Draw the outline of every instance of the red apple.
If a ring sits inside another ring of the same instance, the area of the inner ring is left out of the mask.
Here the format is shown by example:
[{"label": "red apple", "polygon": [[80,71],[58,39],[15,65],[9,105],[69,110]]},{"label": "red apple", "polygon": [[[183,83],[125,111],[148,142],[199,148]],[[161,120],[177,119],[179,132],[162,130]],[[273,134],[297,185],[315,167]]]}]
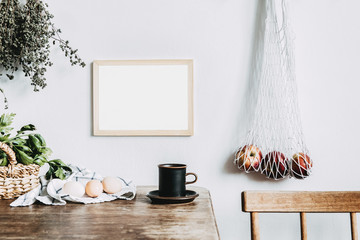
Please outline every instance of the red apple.
[{"label": "red apple", "polygon": [[297,153],[293,155],[292,160],[292,172],[294,177],[301,179],[308,177],[310,175],[312,166],[313,166],[313,163],[309,156],[304,153]]},{"label": "red apple", "polygon": [[262,157],[262,154],[259,148],[253,145],[245,145],[238,150],[235,156],[235,161],[240,169],[244,169],[246,172],[253,171],[258,171]]},{"label": "red apple", "polygon": [[289,172],[289,161],[283,153],[276,151],[275,151],[267,153],[261,163],[261,173],[266,175],[266,176],[270,178],[277,179],[284,178]]}]

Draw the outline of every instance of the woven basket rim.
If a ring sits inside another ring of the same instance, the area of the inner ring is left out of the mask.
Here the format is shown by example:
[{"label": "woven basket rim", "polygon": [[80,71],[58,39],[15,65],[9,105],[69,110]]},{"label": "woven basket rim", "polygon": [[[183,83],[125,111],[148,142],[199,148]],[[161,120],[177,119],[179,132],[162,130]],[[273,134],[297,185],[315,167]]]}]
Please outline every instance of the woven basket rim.
[{"label": "woven basket rim", "polygon": [[9,160],[9,164],[6,166],[1,166],[0,169],[0,179],[4,178],[5,179],[19,179],[30,176],[34,174],[38,175],[40,168],[40,166],[34,163],[27,165],[20,163],[17,162],[15,153],[10,147],[10,146],[5,143],[0,141],[0,148],[7,156]]}]

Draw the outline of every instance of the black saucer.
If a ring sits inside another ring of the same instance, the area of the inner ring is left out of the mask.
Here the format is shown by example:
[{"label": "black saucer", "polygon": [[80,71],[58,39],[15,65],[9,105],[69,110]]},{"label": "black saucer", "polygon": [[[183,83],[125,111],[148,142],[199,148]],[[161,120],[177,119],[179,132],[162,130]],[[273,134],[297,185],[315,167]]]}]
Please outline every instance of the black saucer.
[{"label": "black saucer", "polygon": [[157,190],[153,190],[155,191],[150,191],[146,196],[150,198],[153,204],[174,204],[187,203],[192,202],[195,198],[199,196],[199,194],[194,191],[188,190],[186,190],[186,194],[185,196],[175,197],[165,197],[159,196],[159,191]]}]

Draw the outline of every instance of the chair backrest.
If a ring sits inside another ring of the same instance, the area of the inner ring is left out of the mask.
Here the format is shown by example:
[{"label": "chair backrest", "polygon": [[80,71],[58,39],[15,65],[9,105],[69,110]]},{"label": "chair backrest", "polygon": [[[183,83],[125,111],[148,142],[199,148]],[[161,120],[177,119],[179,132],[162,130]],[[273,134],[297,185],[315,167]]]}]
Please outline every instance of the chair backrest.
[{"label": "chair backrest", "polygon": [[251,236],[252,240],[260,240],[259,230],[258,213],[300,213],[301,237],[302,240],[306,240],[307,236],[306,213],[350,213],[351,229],[352,240],[357,240],[358,238],[356,216],[356,212],[360,212],[360,192],[354,191],[326,191],[328,192],[314,191],[289,192],[283,191],[276,192],[270,191],[244,191],[242,194],[242,211],[246,212],[250,212],[251,226]]}]

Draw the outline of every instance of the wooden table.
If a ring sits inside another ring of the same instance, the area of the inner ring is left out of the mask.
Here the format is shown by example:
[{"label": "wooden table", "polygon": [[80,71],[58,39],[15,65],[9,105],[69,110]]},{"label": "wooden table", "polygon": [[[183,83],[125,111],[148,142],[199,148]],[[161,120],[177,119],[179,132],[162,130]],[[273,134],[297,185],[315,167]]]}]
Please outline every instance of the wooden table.
[{"label": "wooden table", "polygon": [[64,206],[47,206],[39,203],[28,207],[10,207],[11,200],[0,200],[0,239],[7,239],[125,239],[203,239],[210,240],[219,238],[216,222],[214,215],[209,191],[203,188],[197,187],[188,188],[199,193],[199,197],[192,203],[175,205],[157,205],[151,204],[149,199],[146,197],[146,193],[152,190],[156,190],[156,187],[142,186],[137,188],[137,196],[133,201],[118,200],[103,203],[84,205],[82,204],[70,203]]}]

